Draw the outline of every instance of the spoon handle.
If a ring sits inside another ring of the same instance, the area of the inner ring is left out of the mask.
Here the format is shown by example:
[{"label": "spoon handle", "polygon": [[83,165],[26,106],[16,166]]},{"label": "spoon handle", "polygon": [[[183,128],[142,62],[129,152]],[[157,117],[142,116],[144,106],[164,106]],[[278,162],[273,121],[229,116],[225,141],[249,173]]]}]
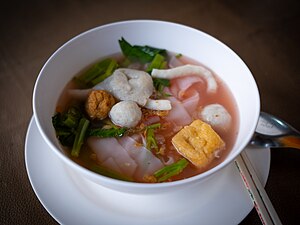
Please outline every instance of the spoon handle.
[{"label": "spoon handle", "polygon": [[281,147],[289,147],[293,148],[300,149],[300,137],[298,136],[285,136],[278,138],[278,141],[281,145]]}]

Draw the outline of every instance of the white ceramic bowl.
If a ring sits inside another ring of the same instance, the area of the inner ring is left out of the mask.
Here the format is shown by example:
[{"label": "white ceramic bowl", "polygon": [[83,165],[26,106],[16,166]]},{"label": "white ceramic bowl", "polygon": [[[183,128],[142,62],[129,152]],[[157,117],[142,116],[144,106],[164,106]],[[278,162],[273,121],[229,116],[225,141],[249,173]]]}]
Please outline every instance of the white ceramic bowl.
[{"label": "white ceramic bowl", "polygon": [[[251,73],[243,61],[229,48],[221,42],[209,35],[193,28],[178,24],[162,21],[140,20],[118,22],[94,28],[75,37],[66,43],[61,47],[50,57],[41,70],[35,85],[33,95],[33,109],[35,118],[40,132],[47,143],[60,159],[73,171],[86,178],[99,184],[118,191],[143,194],[177,190],[204,181],[233,161],[238,154],[242,151],[249,141],[255,129],[260,111],[260,100],[257,86]],[[169,50],[173,52],[178,52],[202,63],[213,70],[228,86],[231,90],[235,98],[238,108],[240,118],[239,130],[236,142],[231,152],[222,163],[202,174],[183,180],[167,183],[146,184],[120,181],[99,175],[84,168],[74,162],[64,154],[55,135],[55,131],[52,125],[51,119],[54,114],[56,105],[59,97],[63,89],[67,83],[74,75],[87,66],[101,58],[121,51],[117,41],[122,37],[136,45],[148,45]]]}]

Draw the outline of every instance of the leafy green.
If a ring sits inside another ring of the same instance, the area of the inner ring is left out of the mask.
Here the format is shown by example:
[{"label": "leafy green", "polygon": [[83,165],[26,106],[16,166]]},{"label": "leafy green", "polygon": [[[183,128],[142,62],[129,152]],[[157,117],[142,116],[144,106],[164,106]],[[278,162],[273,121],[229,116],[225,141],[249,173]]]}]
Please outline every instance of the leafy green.
[{"label": "leafy green", "polygon": [[90,121],[87,119],[83,117],[82,117],[79,122],[79,124],[77,128],[75,137],[74,142],[72,148],[71,155],[74,157],[78,157],[82,146],[84,142],[84,139],[86,135],[86,132],[88,128]]},{"label": "leafy green", "polygon": [[72,147],[72,146],[74,142],[75,136],[75,130],[71,129],[63,128],[61,128],[56,131],[56,134],[61,144],[64,146]]},{"label": "leafy green", "polygon": [[157,142],[155,138],[154,131],[154,129],[147,129],[146,142],[147,143],[146,146],[148,150],[149,150],[153,149],[158,150],[158,147]]},{"label": "leafy green", "polygon": [[75,76],[75,81],[85,87],[91,87],[101,82],[105,79],[111,75],[118,66],[118,64],[116,60],[111,58],[107,58],[93,65],[86,71],[80,75],[76,77]]},{"label": "leafy green", "polygon": [[80,150],[84,140],[87,129],[89,125],[89,120],[85,118],[79,109],[75,107],[70,107],[67,111],[62,113],[58,113],[52,117],[52,123],[55,129],[56,133],[56,135],[63,146],[71,147],[72,148],[71,155],[75,157],[78,157]]},{"label": "leafy green", "polygon": [[177,58],[179,58],[183,56],[181,53],[179,53],[174,56]]},{"label": "leafy green", "polygon": [[151,73],[152,70],[155,69],[162,69],[166,68],[167,64],[167,60],[166,62],[165,57],[160,54],[156,54],[152,61],[149,65],[147,69],[146,68],[146,72]]},{"label": "leafy green", "polygon": [[133,181],[133,179],[124,175],[118,173],[112,170],[99,165],[94,165],[89,168],[89,169],[95,172],[108,177],[120,180],[127,181]]},{"label": "leafy green", "polygon": [[98,128],[90,129],[88,133],[88,136],[95,136],[104,138],[111,137],[119,137],[123,136],[127,129],[123,127],[121,128],[115,127],[111,127],[113,128],[106,129],[102,128]]},{"label": "leafy green", "polygon": [[153,124],[146,126],[145,130],[146,129],[155,129],[160,128],[161,124],[159,123],[154,123],[156,124]]},{"label": "leafy green", "polygon": [[113,73],[114,71],[118,66],[117,62],[113,59],[110,59],[110,61],[104,73],[98,76],[98,77],[91,81],[92,86],[93,86],[101,82]]},{"label": "leafy green", "polygon": [[166,93],[163,91],[164,87],[169,87],[170,85],[170,80],[161,78],[153,78],[153,84],[158,94],[158,95],[159,98],[164,97],[172,96],[171,95]]},{"label": "leafy green", "polygon": [[148,150],[155,149],[157,151],[158,151],[158,147],[157,142],[155,138],[155,135],[154,130],[158,128],[160,128],[161,124],[159,123],[155,124],[153,124],[146,127],[146,147]]},{"label": "leafy green", "polygon": [[156,90],[158,91],[162,91],[164,87],[169,87],[170,85],[170,80],[161,78],[153,78],[153,84]]},{"label": "leafy green", "polygon": [[63,126],[71,128],[76,128],[78,124],[79,120],[81,117],[82,116],[80,110],[76,107],[72,107],[68,109],[66,113],[63,114],[62,113],[60,119],[58,116],[54,121],[54,126]]},{"label": "leafy green", "polygon": [[119,39],[119,44],[122,51],[124,55],[125,56],[129,59],[131,60],[135,60],[139,61],[143,63],[151,62],[157,53],[158,54],[162,54],[166,53],[166,50],[152,47],[145,45],[146,46],[133,45],[133,46],[129,43],[122,37],[120,41]]},{"label": "leafy green", "polygon": [[64,146],[72,147],[75,137],[76,133],[76,129],[79,123],[79,121],[82,116],[82,114],[79,109],[75,107],[70,107],[66,112],[62,113],[58,113],[52,117],[52,123],[56,131],[56,134],[61,144]]},{"label": "leafy green", "polygon": [[162,182],[167,180],[171,177],[177,175],[182,172],[184,168],[188,165],[189,162],[184,158],[183,158],[178,161],[170,165],[166,166],[159,170],[154,173],[154,175],[158,180],[158,182]]}]

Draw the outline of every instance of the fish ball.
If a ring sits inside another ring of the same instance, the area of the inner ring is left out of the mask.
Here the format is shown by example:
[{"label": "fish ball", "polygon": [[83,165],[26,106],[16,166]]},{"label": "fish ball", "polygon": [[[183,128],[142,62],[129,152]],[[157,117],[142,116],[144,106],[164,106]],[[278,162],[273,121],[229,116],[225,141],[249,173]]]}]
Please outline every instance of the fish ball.
[{"label": "fish ball", "polygon": [[231,116],[228,112],[222,105],[218,104],[211,104],[206,106],[205,106],[201,112],[200,111],[200,116],[202,119],[204,121],[211,125],[214,128],[225,130],[227,130],[229,127],[231,123]]},{"label": "fish ball", "polygon": [[140,107],[133,101],[121,101],[113,106],[109,114],[109,116],[114,124],[123,127],[131,128],[136,126],[140,121],[142,117],[142,112]]}]

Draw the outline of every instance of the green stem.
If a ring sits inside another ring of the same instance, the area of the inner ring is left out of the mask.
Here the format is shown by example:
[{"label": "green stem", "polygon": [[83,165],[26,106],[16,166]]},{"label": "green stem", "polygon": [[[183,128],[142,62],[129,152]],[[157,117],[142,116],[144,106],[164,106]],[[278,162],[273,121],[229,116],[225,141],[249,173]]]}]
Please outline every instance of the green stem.
[{"label": "green stem", "polygon": [[158,182],[162,182],[167,180],[171,177],[177,175],[182,172],[184,168],[188,165],[188,161],[184,158],[183,158],[178,161],[170,165],[166,166],[159,170],[154,173],[154,175],[158,180]]},{"label": "green stem", "polygon": [[85,135],[90,122],[90,121],[83,117],[80,121],[78,126],[74,142],[72,149],[71,154],[73,157],[78,157],[82,146],[84,141]]}]

